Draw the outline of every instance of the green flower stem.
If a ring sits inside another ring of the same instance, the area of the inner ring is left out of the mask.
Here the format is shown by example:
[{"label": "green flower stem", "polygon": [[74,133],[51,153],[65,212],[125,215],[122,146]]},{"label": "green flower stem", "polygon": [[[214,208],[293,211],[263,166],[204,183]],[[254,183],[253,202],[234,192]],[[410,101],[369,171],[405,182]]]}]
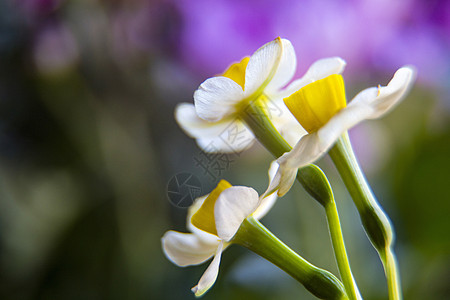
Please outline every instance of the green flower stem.
[{"label": "green flower stem", "polygon": [[343,282],[350,299],[361,299],[361,297],[356,283],[354,279],[351,271],[343,238],[337,207],[333,199],[331,203],[325,207],[328,224],[331,238],[336,259],[341,276]]},{"label": "green flower stem", "polygon": [[389,295],[389,299],[402,300],[400,282],[395,254],[393,252],[394,236],[393,228],[389,219],[376,200],[368,184],[355,156],[347,133],[346,132],[329,152],[329,154],[337,168],[358,210],[361,221],[367,234],[373,245],[377,250],[383,264],[388,283]]},{"label": "green flower stem", "polygon": [[[331,187],[325,175],[319,167],[311,164],[299,170],[297,175],[297,179],[303,186],[307,192],[323,206],[325,210],[334,251],[340,274],[344,284],[345,288],[350,299],[360,299],[359,291],[352,275],[343,237],[336,205]],[[252,131],[260,143],[264,146],[276,157],[280,157],[284,153],[290,151],[292,148],[284,139],[273,125],[264,109],[267,106],[261,101],[256,101],[249,104],[241,118]]]},{"label": "green flower stem", "polygon": [[348,299],[342,284],[334,275],[327,271],[314,266],[296,253],[275,236],[257,220],[252,217],[248,217],[241,225],[232,242],[245,247],[266,259],[279,267],[298,281],[310,292],[317,297],[321,299]]},{"label": "green flower stem", "polygon": [[402,299],[399,272],[398,274],[398,265],[396,257],[392,247],[379,252],[380,257],[383,263],[388,285],[389,299]]}]

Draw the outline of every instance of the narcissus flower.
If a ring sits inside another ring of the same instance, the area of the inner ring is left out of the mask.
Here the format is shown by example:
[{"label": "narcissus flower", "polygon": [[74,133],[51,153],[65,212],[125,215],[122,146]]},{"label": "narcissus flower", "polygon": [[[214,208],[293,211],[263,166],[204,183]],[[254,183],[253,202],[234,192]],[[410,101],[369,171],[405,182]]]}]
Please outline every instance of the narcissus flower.
[{"label": "narcissus flower", "polygon": [[408,66],[399,69],[387,86],[381,86],[365,89],[355,96],[347,106],[343,78],[339,74],[317,77],[315,81],[301,88],[296,92],[284,99],[286,105],[308,134],[302,137],[291,151],[284,154],[277,161],[280,166],[272,183],[268,190],[268,194],[279,187],[278,196],[284,195],[292,185],[298,169],[317,160],[332,147],[342,134],[363,120],[379,118],[388,112],[402,100],[409,90],[415,80],[415,69]]},{"label": "narcissus flower", "polygon": [[[290,42],[285,39],[278,38],[261,47],[250,57],[243,58],[240,62],[233,64],[221,75],[210,78],[203,82],[194,94],[195,106],[184,102],[176,107],[175,118],[184,131],[190,136],[196,139],[199,146],[207,152],[237,152],[245,149],[255,140],[251,131],[246,128],[240,117],[245,112],[246,108],[251,101],[259,100],[266,103],[269,110],[273,110],[271,115],[273,124],[289,142],[294,144],[305,132],[288,111],[281,100],[302,85],[312,82],[318,76],[325,77],[334,73],[341,73],[345,66],[345,62],[338,58],[330,58],[319,61],[310,68],[304,77],[284,88],[291,80],[294,75],[296,67],[296,55]],[[241,138],[230,143],[223,135],[230,127],[232,123],[234,132],[239,132]],[[214,147],[207,147],[213,142]]]},{"label": "narcissus flower", "polygon": [[[252,216],[257,219],[261,218],[270,210],[277,198],[276,193],[260,199],[257,192],[252,188],[241,186],[232,186],[223,179],[214,190],[208,195],[197,199],[189,209],[187,219],[187,226],[191,233],[184,233],[173,231],[166,232],[162,238],[162,244],[164,252],[168,259],[178,266],[198,265],[213,257],[212,261],[197,284],[192,290],[196,296],[202,296],[214,283],[218,274],[222,251],[230,245],[241,224],[247,217]],[[269,174],[272,179],[276,168],[271,167]]]}]

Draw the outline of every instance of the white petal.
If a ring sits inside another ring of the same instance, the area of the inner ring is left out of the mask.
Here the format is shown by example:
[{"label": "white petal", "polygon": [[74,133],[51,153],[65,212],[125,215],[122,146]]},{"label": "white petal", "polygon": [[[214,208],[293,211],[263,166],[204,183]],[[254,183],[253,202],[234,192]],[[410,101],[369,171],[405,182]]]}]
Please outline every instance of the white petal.
[{"label": "white petal", "polygon": [[233,119],[228,122],[226,127],[220,132],[216,135],[212,137],[202,137],[197,139],[197,143],[205,152],[210,153],[238,153],[247,149],[254,143],[255,139],[253,133],[238,119]]},{"label": "white petal", "polygon": [[303,136],[290,152],[286,153],[278,159],[278,164],[287,166],[285,168],[300,168],[314,162],[327,152],[331,147],[343,133],[358,123],[370,116],[372,112],[372,108],[366,105],[355,105],[353,106],[349,106],[343,109],[326,123],[324,126],[314,133]]},{"label": "white petal", "polygon": [[225,130],[229,123],[225,121],[214,122],[210,122],[200,118],[197,114],[196,110],[194,105],[190,103],[181,103],[176,106],[175,111],[175,119],[179,125],[187,135],[193,138],[208,137],[212,137],[217,136]]},{"label": "white petal", "polygon": [[282,172],[278,191],[277,193],[279,197],[283,196],[289,191],[293,184],[296,178],[298,170],[298,168],[289,168],[282,165],[281,164],[280,169]]},{"label": "white petal", "polygon": [[[349,106],[343,109],[333,117],[322,127],[316,132],[303,136],[290,152],[286,153],[277,160],[280,165],[280,168],[295,169],[303,167],[311,163],[313,163],[326,153],[343,133],[358,123],[370,116],[373,110],[369,105],[355,105],[353,106]],[[278,195],[282,194],[281,190]]]},{"label": "white petal", "polygon": [[281,59],[278,68],[277,68],[273,77],[270,82],[265,89],[267,94],[271,94],[276,92],[282,88],[287,85],[287,84],[293,77],[295,73],[297,61],[295,52],[291,42],[285,39],[281,39],[282,47]]},{"label": "white petal", "polygon": [[303,77],[305,79],[309,79],[314,81],[322,79],[329,76],[333,74],[338,74],[342,73],[345,68],[346,64],[345,60],[339,57],[329,57],[331,58],[326,58],[318,60],[312,64],[308,70]]},{"label": "white petal", "polygon": [[[276,193],[273,193],[268,196],[261,199],[257,209],[254,211],[253,216],[254,217],[259,220],[260,219],[266,215],[271,208],[272,208],[278,197]],[[278,169],[278,163],[275,161],[273,161],[270,167],[268,172],[269,174],[269,187],[270,185],[273,180]]]},{"label": "white petal", "polygon": [[373,108],[373,112],[368,118],[372,119],[379,118],[397,105],[404,97],[413,85],[416,74],[415,68],[407,66],[399,69],[394,75],[391,81],[385,87],[373,88],[365,90],[360,93],[350,102],[349,106],[363,105],[367,105]]},{"label": "white petal", "polygon": [[276,161],[279,166],[274,177],[272,181],[271,180],[267,189],[260,198],[264,198],[267,194],[271,196],[275,194],[281,197],[289,191],[295,180],[297,173],[297,168],[288,166],[285,161],[282,161],[282,164],[279,164],[281,158],[290,152],[286,153]]},{"label": "white petal", "polygon": [[[268,188],[266,190],[260,197],[261,198],[265,198],[274,193],[279,188],[281,180],[282,174],[280,167],[280,166],[277,161],[276,159],[273,163],[272,161],[271,167],[271,169],[273,164],[275,169],[276,167],[276,171],[274,176],[269,182]],[[275,161],[275,165],[274,163]]]},{"label": "white petal", "polygon": [[191,137],[195,138],[198,145],[204,152],[211,153],[235,153],[243,151],[252,145],[254,141],[254,135],[238,118],[226,118],[218,122],[210,122],[199,118],[193,104],[187,103],[182,103],[177,105],[175,112],[175,117],[178,123],[185,133]]},{"label": "white petal", "polygon": [[253,136],[250,131],[245,141],[236,145],[231,145],[225,141],[221,137],[209,138],[200,138],[196,139],[197,144],[204,152],[209,153],[217,153],[232,154],[236,154],[244,151],[252,146],[255,140]]},{"label": "white petal", "polygon": [[[343,109],[321,128],[316,132],[303,136],[294,147],[291,151],[284,154],[277,160],[280,165],[280,169],[283,169],[281,182],[292,180],[293,181],[291,169],[298,169],[316,161],[318,159],[329,150],[329,149],[345,131],[353,126],[362,120],[366,118],[371,109],[366,106],[359,106],[355,107],[347,107]],[[279,195],[284,193],[280,190]]]},{"label": "white petal", "polygon": [[390,82],[387,87],[375,88],[373,87],[362,91],[351,101],[347,107],[343,109],[334,116],[321,128],[316,132],[305,136],[301,138],[292,151],[283,155],[278,161],[280,165],[284,164],[290,168],[300,168],[315,161],[328,151],[342,134],[363,120],[378,118],[389,110],[402,99],[413,83],[415,74],[414,69],[406,67],[398,70]]},{"label": "white petal", "polygon": [[362,121],[368,119],[371,115],[373,113],[373,109],[369,106],[365,105],[349,105],[329,120],[330,121],[317,132],[318,142],[320,150],[320,154],[316,159],[321,155],[327,151],[339,138],[342,134]]},{"label": "white petal", "polygon": [[218,76],[216,77],[210,78],[201,84],[194,94],[194,101],[196,110],[199,117],[208,121],[216,122],[222,119],[226,116],[233,114],[234,110],[234,105],[244,99],[244,93],[241,87],[236,82],[226,77]]},{"label": "white petal", "polygon": [[270,186],[270,182],[273,181],[274,178],[279,166],[277,162],[276,161],[272,161],[272,164],[271,162],[268,172],[269,180],[269,184]]},{"label": "white petal", "polygon": [[327,77],[333,74],[339,74],[343,72],[347,63],[342,58],[336,57],[332,57],[328,58],[321,59],[313,63],[303,77],[299,79],[292,82],[285,90],[282,95],[284,98],[297,91],[301,88],[313,82]]},{"label": "white petal", "polygon": [[215,252],[219,244],[218,239],[215,244],[205,243],[197,235],[190,233],[184,233],[173,231],[167,231],[161,239],[164,253],[170,261],[179,266],[197,265],[209,259]]},{"label": "white petal", "polygon": [[234,186],[223,191],[216,202],[214,211],[215,217],[216,227],[219,238],[225,241],[230,241],[236,233],[244,219],[246,218],[256,210],[259,200],[258,193],[252,188],[241,186]]},{"label": "white petal", "polygon": [[251,57],[246,68],[245,77],[245,87],[244,92],[247,98],[257,90],[264,84],[274,76],[277,67],[281,58],[282,50],[282,44],[279,38],[264,45],[255,52]]},{"label": "white petal", "polygon": [[217,248],[214,258],[200,279],[198,283],[192,290],[195,294],[198,297],[202,295],[210,289],[217,279],[221,257],[223,250],[223,242],[220,242]]},{"label": "white petal", "polygon": [[288,168],[298,168],[306,165],[310,163],[323,153],[322,151],[321,142],[318,136],[317,132],[303,136],[290,152],[284,154],[277,160],[280,166],[284,166]]},{"label": "white petal", "polygon": [[297,120],[293,119],[287,122],[286,122],[281,126],[280,127],[275,124],[274,123],[275,126],[283,137],[288,143],[290,145],[295,145],[299,140],[299,139],[307,133],[303,128],[298,122]]}]

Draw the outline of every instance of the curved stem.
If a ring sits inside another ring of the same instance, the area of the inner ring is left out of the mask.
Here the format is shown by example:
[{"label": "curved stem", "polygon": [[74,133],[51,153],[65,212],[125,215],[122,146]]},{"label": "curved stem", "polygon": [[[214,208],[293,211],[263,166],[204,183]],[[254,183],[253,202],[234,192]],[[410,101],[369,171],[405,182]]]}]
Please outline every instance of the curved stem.
[{"label": "curved stem", "polygon": [[335,254],[338,267],[342,280],[350,299],[362,299],[360,294],[357,286],[352,274],[349,262],[343,237],[338,213],[336,205],[334,201],[325,207],[329,230]]},{"label": "curved stem", "polygon": [[359,212],[360,218],[367,235],[378,253],[383,264],[388,284],[390,299],[394,300],[398,300],[402,299],[399,275],[395,255],[393,251],[394,237],[394,232],[390,221],[386,214],[378,203],[359,165],[355,156],[347,133],[346,132],[329,152],[329,154],[341,176]]},{"label": "curved stem", "polygon": [[317,297],[321,299],[348,299],[342,283],[331,273],[313,265],[295,252],[280,240],[258,221],[252,217],[248,217],[241,225],[232,242],[245,247],[273,263],[279,267],[298,281],[309,291]]},{"label": "curved stem", "polygon": [[[352,274],[345,246],[338,213],[332,190],[327,178],[320,168],[314,165],[309,165],[299,170],[297,175],[297,179],[310,194],[315,199],[325,208],[329,230],[339,271],[349,298],[353,300],[361,299],[357,286]],[[255,136],[262,145],[277,158],[286,152],[290,151],[292,148],[284,139],[273,125],[264,110],[265,104],[254,100],[247,108],[245,113],[240,116],[247,126],[251,129]]]},{"label": "curved stem", "polygon": [[391,248],[387,248],[389,249],[385,249],[385,253],[382,253],[380,256],[382,260],[388,285],[389,299],[394,299],[398,300],[402,299],[400,284],[400,277],[398,271],[398,266],[396,257],[394,253]]}]

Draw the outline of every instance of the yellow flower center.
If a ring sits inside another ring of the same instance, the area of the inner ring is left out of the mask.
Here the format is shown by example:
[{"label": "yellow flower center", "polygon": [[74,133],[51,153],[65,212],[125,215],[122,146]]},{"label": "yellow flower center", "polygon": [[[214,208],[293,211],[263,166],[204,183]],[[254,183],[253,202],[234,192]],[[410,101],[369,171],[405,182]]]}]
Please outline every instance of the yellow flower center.
[{"label": "yellow flower center", "polygon": [[193,215],[191,219],[191,223],[198,228],[202,230],[212,234],[217,235],[217,232],[215,223],[214,210],[215,204],[218,198],[223,191],[228,188],[233,186],[225,180],[221,180],[216,187],[209,195],[204,201],[202,205],[198,211]]},{"label": "yellow flower center", "polygon": [[250,58],[248,57],[244,57],[240,62],[232,64],[232,65],[221,75],[228,78],[234,81],[241,86],[244,91],[245,83],[245,71]]},{"label": "yellow flower center", "polygon": [[337,113],[346,106],[346,102],[344,82],[342,76],[338,74],[334,74],[322,79],[307,85],[283,100],[285,104],[305,130],[311,133],[316,131],[324,125]]}]

